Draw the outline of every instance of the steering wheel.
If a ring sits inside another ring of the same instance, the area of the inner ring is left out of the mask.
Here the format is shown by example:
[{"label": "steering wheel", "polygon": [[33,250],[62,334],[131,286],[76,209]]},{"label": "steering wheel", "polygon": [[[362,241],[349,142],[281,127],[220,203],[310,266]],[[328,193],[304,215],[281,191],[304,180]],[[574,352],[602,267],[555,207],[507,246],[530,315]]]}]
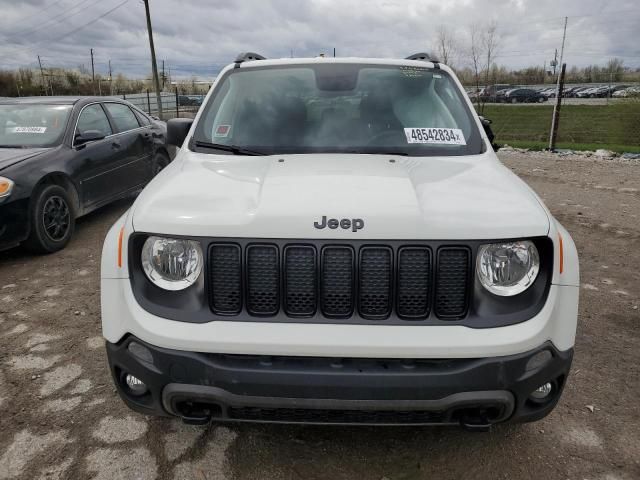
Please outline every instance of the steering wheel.
[{"label": "steering wheel", "polygon": [[404,139],[404,133],[397,130],[384,130],[384,131],[374,134],[372,138],[368,141],[367,146],[382,146],[386,143],[382,141],[394,138],[400,138]]}]

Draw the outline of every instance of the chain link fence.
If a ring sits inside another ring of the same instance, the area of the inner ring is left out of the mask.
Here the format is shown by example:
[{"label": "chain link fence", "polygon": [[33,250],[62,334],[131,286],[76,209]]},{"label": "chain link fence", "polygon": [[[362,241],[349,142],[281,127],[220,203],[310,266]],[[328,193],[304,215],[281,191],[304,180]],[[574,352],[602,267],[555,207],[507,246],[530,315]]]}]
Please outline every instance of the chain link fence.
[{"label": "chain link fence", "polygon": [[[592,84],[565,84],[561,101],[556,149],[590,150],[605,149],[620,153],[640,153],[640,84],[611,83],[602,78],[603,82]],[[556,85],[493,86],[493,96],[482,101],[472,92],[468,92],[479,113],[491,121],[497,144],[523,148],[540,149],[548,148],[554,107],[556,100]],[[529,91],[530,98],[518,94],[517,89]]]},{"label": "chain link fence", "polygon": [[148,90],[142,93],[124,94],[120,96],[140,109],[151,115],[161,117],[165,120],[178,117],[186,117],[193,118],[202,104],[205,95],[200,93],[192,94],[175,88],[173,92],[161,92],[160,96],[162,111],[162,115],[159,114],[158,107],[158,103],[156,93]]}]

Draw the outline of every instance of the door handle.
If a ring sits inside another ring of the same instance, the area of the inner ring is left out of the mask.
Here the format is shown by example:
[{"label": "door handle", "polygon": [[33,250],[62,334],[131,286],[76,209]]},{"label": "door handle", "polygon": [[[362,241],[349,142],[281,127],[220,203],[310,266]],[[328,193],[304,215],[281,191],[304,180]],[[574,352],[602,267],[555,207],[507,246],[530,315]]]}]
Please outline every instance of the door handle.
[{"label": "door handle", "polygon": [[121,145],[119,142],[114,141],[111,145],[112,145],[112,148],[116,150],[120,149]]}]

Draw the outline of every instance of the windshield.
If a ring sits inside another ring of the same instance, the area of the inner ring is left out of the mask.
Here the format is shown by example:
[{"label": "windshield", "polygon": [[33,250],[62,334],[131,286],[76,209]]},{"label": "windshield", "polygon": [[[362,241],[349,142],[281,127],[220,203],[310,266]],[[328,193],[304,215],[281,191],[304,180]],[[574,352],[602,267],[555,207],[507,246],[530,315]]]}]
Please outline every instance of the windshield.
[{"label": "windshield", "polygon": [[48,147],[57,145],[61,143],[72,107],[71,105],[18,104],[0,104],[0,147],[16,147],[20,148],[31,147]]},{"label": "windshield", "polygon": [[203,110],[194,135],[194,149],[210,153],[213,144],[266,154],[334,152],[365,153],[381,153],[422,156],[433,155],[461,155],[476,154],[482,152],[482,141],[472,115],[459,89],[447,73],[439,69],[403,66],[377,66],[333,63],[322,65],[236,68],[228,71],[218,84]]}]

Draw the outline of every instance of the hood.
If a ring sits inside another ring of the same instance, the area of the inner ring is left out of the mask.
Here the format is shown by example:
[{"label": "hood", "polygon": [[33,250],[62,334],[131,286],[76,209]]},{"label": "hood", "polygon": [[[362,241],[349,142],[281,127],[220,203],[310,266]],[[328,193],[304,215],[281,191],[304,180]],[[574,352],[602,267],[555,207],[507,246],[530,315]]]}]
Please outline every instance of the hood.
[{"label": "hood", "polygon": [[[427,239],[438,240],[511,238],[547,235],[549,228],[549,219],[546,211],[530,188],[497,160],[494,153],[464,157],[400,157],[393,159],[385,155],[345,155],[327,154],[243,157],[228,155],[211,155],[183,151],[176,160],[148,185],[133,206],[133,225],[135,230],[153,233],[220,237],[362,239]],[[330,219],[338,220],[337,228],[318,228]],[[364,227],[354,230],[354,219],[361,219]]]},{"label": "hood", "polygon": [[0,148],[0,171],[14,164],[40,154],[50,149],[48,148]]}]

